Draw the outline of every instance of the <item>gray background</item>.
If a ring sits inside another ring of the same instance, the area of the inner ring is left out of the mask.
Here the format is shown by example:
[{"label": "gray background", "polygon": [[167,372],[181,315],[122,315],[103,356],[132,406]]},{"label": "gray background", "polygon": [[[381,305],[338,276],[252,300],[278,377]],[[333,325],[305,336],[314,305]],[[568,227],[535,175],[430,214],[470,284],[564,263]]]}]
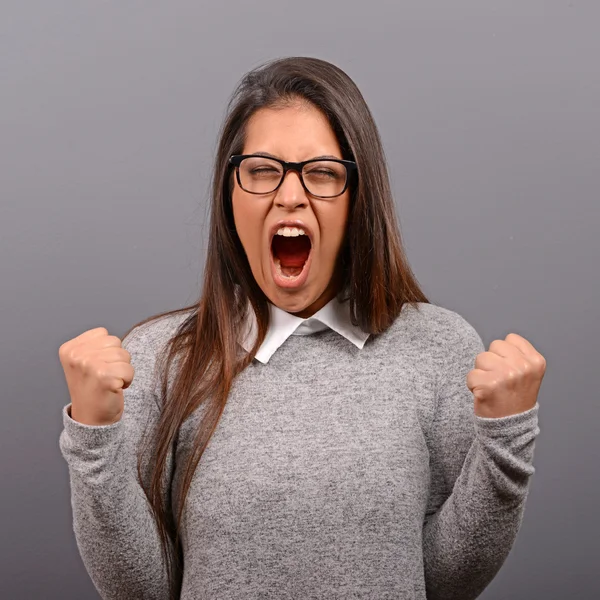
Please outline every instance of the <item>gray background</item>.
[{"label": "gray background", "polygon": [[548,369],[540,395],[540,428],[531,491],[520,535],[503,569],[481,597],[487,599],[597,599],[599,474],[598,354],[600,102],[600,4],[596,1],[328,1],[98,1],[6,2],[0,2],[0,173],[1,391],[0,598],[98,598],[80,560],[73,535],[67,469],[58,449],[62,407],[70,400],[57,354],[60,344],[89,328],[104,326],[117,336],[146,316],[191,303],[199,293],[206,240],[207,188],[218,128],[227,98],[241,75],[264,60],[278,56],[307,55],[328,59],[343,68],[358,83],[378,122],[388,156],[402,230],[411,264],[431,301],[461,313],[488,343],[513,331],[525,336],[547,357]]}]

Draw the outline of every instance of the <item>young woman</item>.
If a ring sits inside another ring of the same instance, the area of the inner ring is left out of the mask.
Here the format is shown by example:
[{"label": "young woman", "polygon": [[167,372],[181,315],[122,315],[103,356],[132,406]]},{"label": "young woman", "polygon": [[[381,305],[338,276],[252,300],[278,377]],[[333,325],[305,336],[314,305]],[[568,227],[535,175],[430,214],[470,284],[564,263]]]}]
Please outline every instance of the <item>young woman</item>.
[{"label": "young woman", "polygon": [[75,535],[84,564],[103,599],[373,598],[466,600],[477,597],[499,570],[515,539],[523,516],[538,429],[538,394],[546,362],[529,342],[515,333],[492,343],[487,353],[476,330],[458,314],[429,302],[412,274],[403,251],[380,138],[369,109],[353,81],[336,66],[313,57],[275,60],[247,74],[234,94],[221,134],[215,163],[210,236],[202,295],[196,305],[145,319],[120,339],[100,326],[64,343],[59,351],[72,402],[64,407],[60,448],[69,466]]}]

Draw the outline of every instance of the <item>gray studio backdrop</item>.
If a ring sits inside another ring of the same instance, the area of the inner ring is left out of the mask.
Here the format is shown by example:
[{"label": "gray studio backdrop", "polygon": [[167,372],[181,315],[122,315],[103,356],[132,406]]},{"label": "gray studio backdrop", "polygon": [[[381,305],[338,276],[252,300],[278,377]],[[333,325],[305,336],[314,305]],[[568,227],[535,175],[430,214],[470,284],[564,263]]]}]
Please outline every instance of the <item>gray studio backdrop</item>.
[{"label": "gray studio backdrop", "polygon": [[403,235],[411,264],[431,301],[461,313],[488,343],[513,331],[527,337],[548,359],[548,371],[540,394],[540,426],[531,491],[520,535],[503,569],[482,596],[485,600],[558,599],[590,600],[599,597],[597,544],[600,534],[596,507],[600,506],[598,381],[600,218],[600,3],[596,1],[468,0],[445,2],[370,0],[286,2],[282,0],[174,1],[1,1],[0,6],[0,178],[1,392],[0,599],[98,599],[78,554],[73,533],[67,467],[58,449],[62,407],[70,400],[58,358],[59,345],[85,330],[102,325],[117,336],[142,318],[192,302],[200,290],[207,231],[207,190],[217,132],[229,94],[243,73],[268,58],[306,54],[333,61],[355,79],[375,115],[387,152]]}]

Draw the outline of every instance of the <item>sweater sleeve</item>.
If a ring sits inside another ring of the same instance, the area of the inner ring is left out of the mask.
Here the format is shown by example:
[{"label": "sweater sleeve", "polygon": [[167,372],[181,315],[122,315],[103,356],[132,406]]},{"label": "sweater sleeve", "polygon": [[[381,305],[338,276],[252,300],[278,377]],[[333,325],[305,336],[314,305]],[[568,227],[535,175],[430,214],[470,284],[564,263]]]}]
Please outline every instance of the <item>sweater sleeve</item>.
[{"label": "sweater sleeve", "polygon": [[498,572],[512,548],[523,518],[530,478],[534,474],[533,459],[535,439],[538,434],[538,404],[528,411],[500,418],[483,418],[474,414],[474,398],[466,383],[466,375],[474,366],[476,355],[485,350],[484,344],[475,330],[461,316],[458,338],[447,353],[449,359],[439,378],[437,405],[429,440],[431,475],[430,501],[423,530],[424,563],[427,597],[431,600],[469,600],[477,598]]},{"label": "sweater sleeve", "polygon": [[[119,422],[104,426],[89,426],[73,420],[70,415],[71,403],[63,407],[63,427],[59,440],[59,447],[68,467],[70,482],[74,534],[83,563],[95,586],[104,600],[125,599],[164,600],[169,598],[165,564],[162,554],[159,537],[147,499],[137,477],[137,453],[146,425],[151,426],[158,416],[157,402],[151,386],[153,358],[141,336],[134,330],[123,342],[123,347],[130,352],[135,373],[131,386],[124,391],[124,412]],[[172,470],[172,454],[167,466],[169,482]]]}]

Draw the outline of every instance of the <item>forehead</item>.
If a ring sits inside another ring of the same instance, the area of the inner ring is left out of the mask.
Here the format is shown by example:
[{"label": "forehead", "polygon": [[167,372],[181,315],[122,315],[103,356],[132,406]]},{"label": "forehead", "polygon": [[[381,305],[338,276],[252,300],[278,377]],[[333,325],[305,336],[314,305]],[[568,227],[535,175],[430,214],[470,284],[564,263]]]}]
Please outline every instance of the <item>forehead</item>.
[{"label": "forehead", "polygon": [[331,155],[342,158],[340,147],[334,132],[324,114],[311,104],[294,104],[289,106],[274,108],[262,108],[255,112],[249,120],[246,126],[246,136],[243,153],[248,154],[260,152],[266,152],[288,161],[302,161],[316,156]]}]

